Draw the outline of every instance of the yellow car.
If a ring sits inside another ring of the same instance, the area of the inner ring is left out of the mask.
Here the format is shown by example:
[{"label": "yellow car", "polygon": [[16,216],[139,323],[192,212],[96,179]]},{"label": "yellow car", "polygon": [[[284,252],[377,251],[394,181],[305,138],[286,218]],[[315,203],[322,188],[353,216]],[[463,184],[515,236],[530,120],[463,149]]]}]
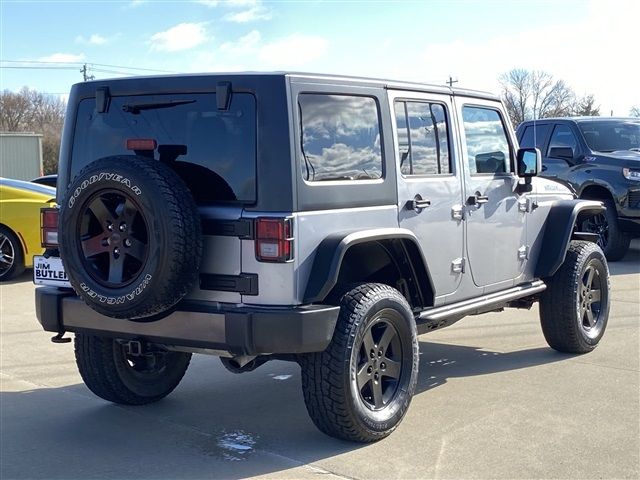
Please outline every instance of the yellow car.
[{"label": "yellow car", "polygon": [[41,246],[40,229],[40,208],[55,206],[56,189],[42,185],[24,181],[0,178],[0,282],[8,280],[19,275],[28,267],[32,267],[34,255],[41,255],[44,250]]}]

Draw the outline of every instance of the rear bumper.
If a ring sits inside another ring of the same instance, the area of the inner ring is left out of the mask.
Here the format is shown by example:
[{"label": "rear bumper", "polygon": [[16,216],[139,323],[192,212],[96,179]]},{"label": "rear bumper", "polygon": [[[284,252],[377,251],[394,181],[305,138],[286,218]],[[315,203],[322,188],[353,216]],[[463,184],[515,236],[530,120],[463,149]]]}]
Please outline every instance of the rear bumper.
[{"label": "rear bumper", "polygon": [[182,302],[178,308],[163,318],[146,322],[138,322],[104,316],[94,311],[72,292],[51,287],[42,287],[35,290],[36,316],[46,332],[81,332],[126,339],[137,339],[155,343],[181,347],[202,348],[232,355],[256,355],[319,352],[326,348],[332,337],[340,307],[319,305],[313,305],[298,307],[261,309],[255,308],[233,308],[227,309],[215,308],[205,302]]}]

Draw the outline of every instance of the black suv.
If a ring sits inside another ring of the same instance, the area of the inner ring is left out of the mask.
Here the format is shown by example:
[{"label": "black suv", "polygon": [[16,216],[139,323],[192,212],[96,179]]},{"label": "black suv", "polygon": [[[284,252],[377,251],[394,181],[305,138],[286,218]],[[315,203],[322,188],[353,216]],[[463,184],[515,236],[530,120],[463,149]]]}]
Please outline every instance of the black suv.
[{"label": "black suv", "polygon": [[543,157],[542,176],[562,181],[571,185],[576,191],[580,198],[603,201],[606,207],[606,211],[585,221],[581,230],[599,234],[599,242],[608,260],[614,261],[622,258],[627,251],[631,238],[640,235],[640,119],[626,118],[577,117],[573,118],[554,118],[523,122],[517,129],[517,137],[522,148],[536,147],[541,150]]}]

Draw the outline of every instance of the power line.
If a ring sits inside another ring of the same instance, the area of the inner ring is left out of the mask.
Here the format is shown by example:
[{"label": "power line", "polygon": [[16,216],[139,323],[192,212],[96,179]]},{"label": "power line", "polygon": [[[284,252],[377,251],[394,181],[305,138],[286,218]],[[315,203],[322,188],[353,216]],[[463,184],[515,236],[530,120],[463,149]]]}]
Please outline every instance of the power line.
[{"label": "power line", "polygon": [[[55,61],[15,60],[0,60],[0,63],[46,64],[67,65],[86,65],[131,70],[146,71],[162,73],[178,73],[174,71],[139,67],[132,67],[119,65],[107,64],[88,62],[76,62],[72,61],[68,62],[60,61]],[[19,68],[18,66],[13,68]]]},{"label": "power line", "polygon": [[76,67],[48,66],[8,66],[0,65],[0,68],[5,69],[33,69],[54,70],[76,70]]}]

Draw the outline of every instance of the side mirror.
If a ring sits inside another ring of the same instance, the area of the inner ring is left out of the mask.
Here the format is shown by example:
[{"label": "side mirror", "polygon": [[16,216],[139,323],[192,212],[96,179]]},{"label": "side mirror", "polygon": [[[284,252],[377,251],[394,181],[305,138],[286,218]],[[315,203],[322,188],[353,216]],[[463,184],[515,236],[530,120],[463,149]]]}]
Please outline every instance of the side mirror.
[{"label": "side mirror", "polygon": [[574,153],[573,148],[569,147],[552,147],[549,152],[549,157],[560,158],[567,160],[574,160]]},{"label": "side mirror", "polygon": [[540,150],[537,148],[520,148],[517,153],[517,172],[519,177],[526,179],[538,175],[542,170],[542,158]]}]

